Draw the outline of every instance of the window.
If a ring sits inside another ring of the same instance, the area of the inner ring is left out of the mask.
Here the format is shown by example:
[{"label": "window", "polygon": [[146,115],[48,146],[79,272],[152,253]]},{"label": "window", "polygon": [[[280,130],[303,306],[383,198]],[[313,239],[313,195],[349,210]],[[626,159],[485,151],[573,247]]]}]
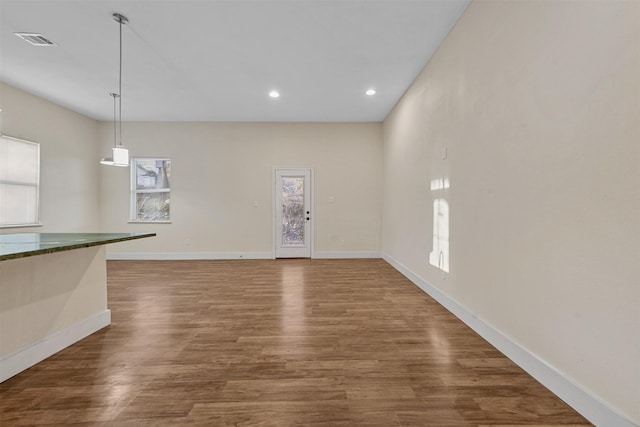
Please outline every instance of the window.
[{"label": "window", "polygon": [[39,225],[39,168],[40,148],[38,143],[21,140],[5,136],[0,136],[0,227],[10,227]]},{"label": "window", "polygon": [[136,222],[170,222],[170,190],[171,168],[171,160],[166,158],[133,158],[131,168],[131,221]]}]

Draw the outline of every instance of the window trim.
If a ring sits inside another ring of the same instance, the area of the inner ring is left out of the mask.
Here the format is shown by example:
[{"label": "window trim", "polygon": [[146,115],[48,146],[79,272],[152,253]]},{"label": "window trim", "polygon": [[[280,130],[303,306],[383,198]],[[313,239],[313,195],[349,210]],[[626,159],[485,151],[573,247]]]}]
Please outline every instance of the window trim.
[{"label": "window trim", "polygon": [[40,221],[40,198],[41,156],[40,143],[14,137],[4,134],[0,134],[0,138],[4,139],[11,140],[36,146],[37,150],[36,181],[35,185],[17,181],[4,181],[0,180],[0,184],[5,183],[5,184],[22,185],[31,187],[35,187],[35,221],[26,223],[10,223],[4,224],[0,222],[0,229],[7,228],[39,227],[43,225]]},{"label": "window trim", "polygon": [[[140,190],[136,188],[137,180],[137,173],[136,175],[137,167],[136,163],[138,160],[173,161],[168,157],[132,157],[130,160],[130,167],[131,171],[130,180],[130,215],[128,223],[133,224],[170,224],[172,220],[159,220],[155,221],[151,220],[137,220],[137,193],[171,193],[171,186],[169,182],[169,188],[165,189],[150,189]],[[169,218],[171,218],[171,214],[169,212]]]}]

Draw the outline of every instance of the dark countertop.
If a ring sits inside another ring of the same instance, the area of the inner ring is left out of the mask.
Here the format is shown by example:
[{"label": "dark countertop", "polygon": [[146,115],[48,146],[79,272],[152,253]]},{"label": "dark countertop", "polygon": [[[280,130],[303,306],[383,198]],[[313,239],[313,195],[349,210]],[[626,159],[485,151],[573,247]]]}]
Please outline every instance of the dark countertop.
[{"label": "dark countertop", "polygon": [[17,233],[15,234],[0,234],[0,261],[58,252],[137,239],[156,236],[156,233]]}]

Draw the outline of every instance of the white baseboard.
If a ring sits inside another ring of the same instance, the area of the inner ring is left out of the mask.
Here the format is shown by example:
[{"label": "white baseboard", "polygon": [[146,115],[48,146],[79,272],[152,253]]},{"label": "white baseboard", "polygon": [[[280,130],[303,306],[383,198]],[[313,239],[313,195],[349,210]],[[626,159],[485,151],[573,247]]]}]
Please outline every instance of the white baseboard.
[{"label": "white baseboard", "polygon": [[[273,259],[271,252],[112,252],[107,252],[107,260],[222,260],[245,259]],[[313,258],[324,259],[345,259],[368,258],[382,258],[381,253],[373,251],[316,251]]]},{"label": "white baseboard", "polygon": [[519,344],[460,304],[436,287],[426,281],[389,255],[383,253],[383,259],[462,321],[537,380],[596,426],[617,427],[637,427],[639,426],[626,418],[585,388],[581,386],[561,372]]},{"label": "white baseboard", "polygon": [[90,317],[75,323],[64,329],[41,339],[21,350],[3,357],[0,360],[0,383],[10,378],[78,341],[111,324],[111,313],[109,309]]},{"label": "white baseboard", "polygon": [[314,258],[321,259],[347,259],[370,258],[382,258],[381,253],[373,251],[359,251],[361,252],[353,251],[316,251],[314,254]]},{"label": "white baseboard", "polygon": [[245,259],[273,259],[271,252],[112,252],[108,252],[106,256],[107,260],[222,260]]}]

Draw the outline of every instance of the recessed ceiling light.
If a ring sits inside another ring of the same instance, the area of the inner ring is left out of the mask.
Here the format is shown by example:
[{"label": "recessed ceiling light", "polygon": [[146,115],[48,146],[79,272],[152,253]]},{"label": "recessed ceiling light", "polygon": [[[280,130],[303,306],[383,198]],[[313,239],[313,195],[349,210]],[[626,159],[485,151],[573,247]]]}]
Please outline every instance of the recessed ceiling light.
[{"label": "recessed ceiling light", "polygon": [[21,38],[30,44],[34,46],[54,46],[57,44],[52,41],[48,39],[41,34],[35,33],[22,33],[16,32],[15,35]]},{"label": "recessed ceiling light", "polygon": [[375,95],[376,94],[376,90],[374,89],[368,89],[365,93],[366,95],[371,96]]},{"label": "recessed ceiling light", "polygon": [[274,90],[273,90],[269,92],[269,96],[272,98],[277,98],[281,95],[280,94],[278,91]]}]

